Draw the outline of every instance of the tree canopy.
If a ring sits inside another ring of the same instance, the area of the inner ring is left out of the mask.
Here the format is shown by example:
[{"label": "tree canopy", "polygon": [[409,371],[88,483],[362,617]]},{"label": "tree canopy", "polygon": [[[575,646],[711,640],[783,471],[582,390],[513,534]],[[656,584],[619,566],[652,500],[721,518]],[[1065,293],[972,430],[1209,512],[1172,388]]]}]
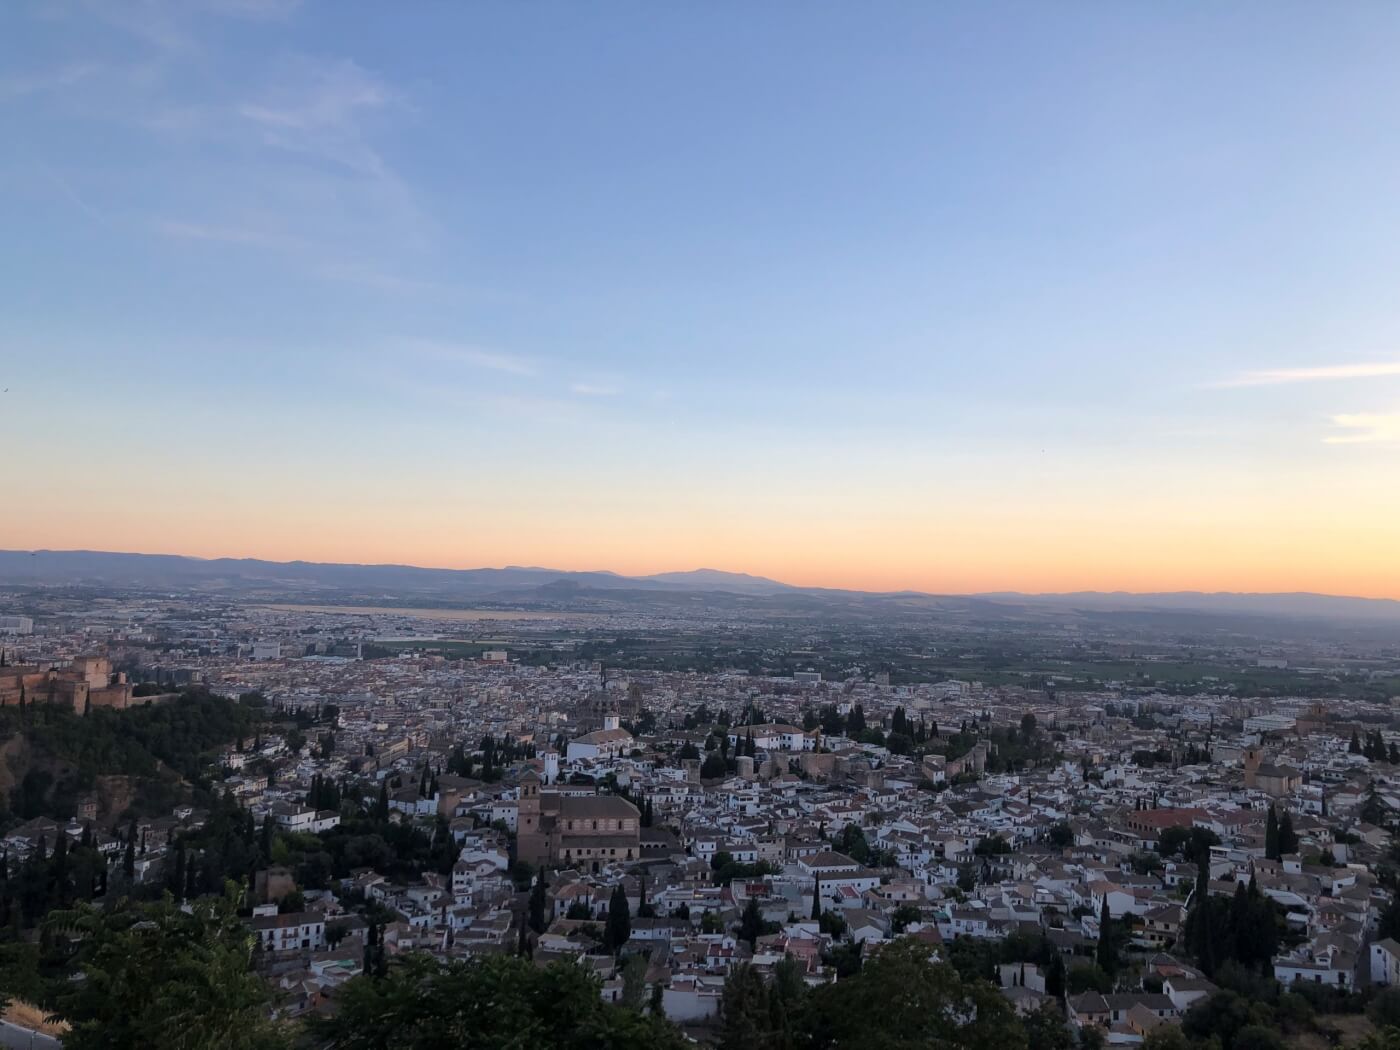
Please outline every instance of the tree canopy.
[{"label": "tree canopy", "polygon": [[[771,982],[749,965],[738,966],[726,981],[721,1004],[721,1026],[718,1041],[721,1050],[829,1050],[836,1047],[858,1047],[879,1050],[914,1050],[920,1048],[994,1047],[1026,1050],[1032,1025],[1022,1025],[1005,999],[989,981],[962,976],[954,966],[932,961],[926,945],[906,938],[880,947],[868,960],[838,980],[809,990],[802,982],[799,965],[789,958],[776,965]],[[1051,1050],[1059,1050],[1059,1043],[1037,1043]],[[851,945],[857,959],[860,945]]]},{"label": "tree canopy", "polygon": [[381,979],[358,977],[346,983],[337,994],[338,1013],[309,1022],[319,1045],[340,1050],[519,1050],[545,1046],[565,1050],[653,1050],[680,1050],[688,1044],[678,1030],[662,1019],[602,1002],[598,978],[577,965],[558,961],[540,969],[522,958],[501,955],[443,964],[424,954],[395,961]]},{"label": "tree canopy", "polygon": [[169,897],[157,903],[135,904],[125,901],[104,910],[84,904],[73,910],[51,913],[45,924],[46,935],[67,949],[80,979],[66,982],[57,995],[55,1014],[72,1026],[63,1039],[66,1050],[94,1050],[114,1047],[169,1047],[184,1050],[263,1050],[284,1045],[284,1032],[269,1018],[270,986],[251,969],[255,935],[237,915],[230,897],[202,897],[185,912]]}]

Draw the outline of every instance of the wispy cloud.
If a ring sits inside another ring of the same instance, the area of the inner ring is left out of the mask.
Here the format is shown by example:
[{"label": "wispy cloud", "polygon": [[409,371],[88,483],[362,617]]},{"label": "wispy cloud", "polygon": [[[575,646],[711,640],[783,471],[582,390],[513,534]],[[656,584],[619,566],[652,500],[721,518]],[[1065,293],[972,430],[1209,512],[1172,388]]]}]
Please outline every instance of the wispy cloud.
[{"label": "wispy cloud", "polygon": [[266,22],[287,19],[300,5],[301,0],[146,0],[140,3],[112,3],[107,0],[56,0],[46,11],[49,15],[85,21],[100,21],[166,55],[193,54],[201,50],[198,22],[207,16]]},{"label": "wispy cloud", "polygon": [[391,296],[442,290],[442,284],[415,276],[435,244],[434,230],[412,189],[374,145],[373,135],[380,122],[403,108],[398,93],[379,77],[350,60],[302,55],[279,58],[250,85],[232,85],[222,98],[174,97],[159,90],[141,127],[179,147],[196,146],[199,164],[212,157],[228,157],[238,166],[240,178],[228,181],[222,168],[194,184],[209,202],[207,211],[188,203],[183,214],[160,216],[153,225],[163,236],[275,251],[311,278],[355,285]]},{"label": "wispy cloud", "polygon": [[573,383],[569,389],[576,395],[587,397],[609,397],[616,396],[621,393],[621,389],[615,386],[587,383]]},{"label": "wispy cloud", "polygon": [[1331,421],[1333,426],[1345,432],[1328,436],[1323,441],[1332,444],[1400,443],[1400,412],[1388,413],[1372,413],[1342,414],[1333,416]]},{"label": "wispy cloud", "polygon": [[301,0],[204,0],[203,7],[212,13],[255,20],[275,20],[287,18],[301,6]]},{"label": "wispy cloud", "polygon": [[372,382],[377,391],[411,399],[430,409],[449,409],[454,413],[487,413],[516,421],[531,420],[543,426],[581,425],[599,420],[598,412],[584,402],[534,393],[505,392],[484,389],[478,385],[465,386],[460,384],[430,382],[377,368],[366,374],[366,381]]},{"label": "wispy cloud", "polygon": [[1248,387],[1390,377],[1400,376],[1400,361],[1382,361],[1313,367],[1251,371],[1211,384],[1215,387]]},{"label": "wispy cloud", "polygon": [[353,262],[336,261],[314,265],[310,271],[313,276],[326,280],[356,285],[388,293],[420,293],[424,294],[445,293],[452,291],[451,287],[435,281],[415,278],[380,268],[372,264]]},{"label": "wispy cloud", "polygon": [[384,109],[395,97],[386,84],[354,62],[346,59],[331,61],[302,58],[288,63],[279,77],[259,98],[237,105],[238,115],[261,131],[266,144],[297,153],[310,154],[343,165],[359,173],[387,181],[393,178],[387,164],[369,142],[361,124],[367,115]]},{"label": "wispy cloud", "polygon": [[286,248],[295,246],[296,242],[282,235],[261,230],[237,227],[214,226],[176,221],[162,220],[156,224],[157,231],[165,236],[180,239],[206,241],[264,247]]},{"label": "wispy cloud", "polygon": [[0,78],[0,101],[58,90],[75,85],[91,77],[100,68],[97,64],[82,63],[66,65],[48,70],[37,71]]},{"label": "wispy cloud", "polygon": [[109,228],[111,224],[107,215],[101,210],[93,205],[75,189],[69,179],[42,160],[35,157],[31,159],[37,171],[42,172],[46,184],[54,190],[78,211],[94,223],[104,228]]},{"label": "wispy cloud", "polygon": [[[418,117],[408,95],[378,73],[340,55],[293,54],[270,46],[227,66],[220,49],[221,34],[230,20],[268,24],[295,16],[300,0],[143,0],[125,4],[94,0],[54,0],[35,16],[71,25],[92,24],[121,40],[121,49],[76,55],[70,63],[0,71],[0,105],[7,109],[52,95],[58,120],[97,122],[130,136],[131,149],[114,150],[101,180],[82,167],[35,163],[37,188],[62,198],[95,222],[124,221],[172,244],[201,242],[233,252],[264,251],[307,280],[345,283],[387,297],[445,292],[438,224],[380,136],[394,121]],[[156,151],[163,158],[156,175],[174,180],[163,192],[148,194],[133,208],[134,195],[121,193],[124,157],[146,157]]]},{"label": "wispy cloud", "polygon": [[536,376],[539,372],[536,362],[529,358],[501,351],[466,345],[426,341],[413,341],[408,344],[410,349],[422,355],[439,361],[520,376]]}]

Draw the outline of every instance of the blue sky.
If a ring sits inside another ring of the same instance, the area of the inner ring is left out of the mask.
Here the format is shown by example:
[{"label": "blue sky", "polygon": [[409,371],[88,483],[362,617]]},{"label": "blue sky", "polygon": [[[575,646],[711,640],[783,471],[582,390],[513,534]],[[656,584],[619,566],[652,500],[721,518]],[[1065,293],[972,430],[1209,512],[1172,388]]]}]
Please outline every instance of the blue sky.
[{"label": "blue sky", "polygon": [[182,3],[18,3],[0,7],[0,360],[9,473],[50,502],[81,490],[104,515],[33,514],[3,543],[459,564],[522,562],[656,571],[707,563],[823,582],[966,590],[1010,586],[1274,586],[1400,594],[1400,563],[1377,524],[1395,518],[1400,467],[1400,7],[1380,4],[390,4],[194,0]]}]

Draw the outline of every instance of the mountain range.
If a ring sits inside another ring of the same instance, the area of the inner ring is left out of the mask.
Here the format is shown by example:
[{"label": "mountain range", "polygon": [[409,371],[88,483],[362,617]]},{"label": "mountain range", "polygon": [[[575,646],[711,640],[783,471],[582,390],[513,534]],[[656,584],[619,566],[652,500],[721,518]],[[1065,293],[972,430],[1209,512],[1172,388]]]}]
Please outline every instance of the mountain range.
[{"label": "mountain range", "polygon": [[706,568],[632,577],[609,571],[576,571],[537,567],[458,569],[224,558],[207,559],[170,555],[87,551],[0,551],[0,586],[43,587],[80,586],[179,592],[197,591],[242,598],[296,598],[352,602],[419,601],[444,605],[472,602],[567,605],[592,601],[649,605],[704,600],[800,609],[997,609],[1047,613],[1072,610],[1087,613],[1199,614],[1349,622],[1400,627],[1400,601],[1302,593],[1169,592],[1165,593],[1083,592],[1056,594],[1001,592],[966,595],[936,595],[913,591],[878,592],[802,587],[763,577]]}]

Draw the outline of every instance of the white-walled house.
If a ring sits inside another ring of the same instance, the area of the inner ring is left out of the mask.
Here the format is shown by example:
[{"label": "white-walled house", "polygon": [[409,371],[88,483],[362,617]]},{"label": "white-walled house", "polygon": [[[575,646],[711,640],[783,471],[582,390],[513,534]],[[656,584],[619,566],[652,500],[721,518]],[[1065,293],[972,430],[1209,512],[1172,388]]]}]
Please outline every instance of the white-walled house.
[{"label": "white-walled house", "polygon": [[628,731],[619,727],[604,729],[583,735],[567,743],[566,760],[572,762],[587,760],[610,760],[630,753],[635,745],[634,739]]},{"label": "white-walled house", "polygon": [[780,723],[767,723],[732,727],[729,733],[729,741],[732,748],[745,741],[751,732],[756,749],[768,751],[808,752],[816,750],[819,730],[805,731],[799,727]]},{"label": "white-walled house", "polygon": [[1394,984],[1400,975],[1400,944],[1391,938],[1385,938],[1370,944],[1370,980],[1372,984],[1384,986]]},{"label": "white-walled house", "polygon": [[255,915],[249,922],[265,951],[319,950],[324,946],[325,916],[317,912],[299,912],[283,914]]}]

